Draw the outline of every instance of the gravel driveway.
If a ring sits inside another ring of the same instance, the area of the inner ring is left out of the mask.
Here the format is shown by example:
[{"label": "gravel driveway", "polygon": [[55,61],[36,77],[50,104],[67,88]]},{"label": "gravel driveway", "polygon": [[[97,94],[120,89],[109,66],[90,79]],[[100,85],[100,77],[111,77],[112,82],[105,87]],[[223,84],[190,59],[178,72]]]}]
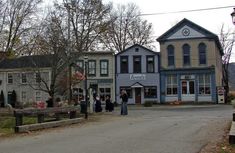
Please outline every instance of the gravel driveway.
[{"label": "gravel driveway", "polygon": [[129,107],[129,116],[119,116],[119,109],[112,113],[103,113],[95,116],[84,123],[64,128],[60,128],[33,133],[34,134],[21,135],[8,139],[0,140],[0,153],[74,153],[197,153],[209,143],[212,143],[222,136],[224,129],[232,119],[232,114],[233,110],[231,106],[225,105],[203,105],[195,106],[185,105],[183,106],[161,106],[149,108],[137,107]]}]

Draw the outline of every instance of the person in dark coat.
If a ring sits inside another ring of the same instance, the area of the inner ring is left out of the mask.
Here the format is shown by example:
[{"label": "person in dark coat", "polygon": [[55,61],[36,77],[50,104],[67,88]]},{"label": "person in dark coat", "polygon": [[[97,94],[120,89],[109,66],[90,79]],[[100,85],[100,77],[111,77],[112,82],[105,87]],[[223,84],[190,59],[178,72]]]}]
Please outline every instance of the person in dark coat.
[{"label": "person in dark coat", "polygon": [[97,95],[96,99],[95,108],[95,112],[102,112],[102,108],[100,99]]},{"label": "person in dark coat", "polygon": [[46,100],[47,106],[48,107],[53,107],[53,101],[52,97],[49,97],[47,101]]},{"label": "person in dark coat", "polygon": [[111,100],[109,96],[106,96],[106,102],[105,100],[106,104],[105,108],[106,112],[109,112],[107,111],[112,112],[114,108],[113,102],[112,104]]},{"label": "person in dark coat", "polygon": [[128,113],[127,104],[128,100],[128,96],[126,90],[122,90],[121,93],[120,99],[121,98],[122,99],[121,110],[121,115],[127,115]]}]

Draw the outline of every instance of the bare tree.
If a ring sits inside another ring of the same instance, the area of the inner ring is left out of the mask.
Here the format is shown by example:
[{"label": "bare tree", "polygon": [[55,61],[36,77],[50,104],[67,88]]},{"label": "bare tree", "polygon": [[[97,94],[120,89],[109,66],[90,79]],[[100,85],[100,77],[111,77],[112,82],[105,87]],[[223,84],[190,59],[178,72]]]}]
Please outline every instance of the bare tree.
[{"label": "bare tree", "polygon": [[26,46],[30,44],[32,39],[30,33],[33,30],[36,23],[37,18],[36,13],[38,11],[38,7],[42,0],[1,0],[0,3],[0,35],[0,45],[1,51],[4,51],[9,53],[10,54],[17,55],[21,54],[21,52],[25,50]]},{"label": "bare tree", "polygon": [[71,28],[71,47],[76,50],[74,51],[80,52],[84,52],[94,50],[97,46],[97,42],[98,38],[101,34],[107,30],[109,23],[110,25],[110,20],[108,20],[107,16],[111,9],[111,5],[104,5],[101,0],[64,0],[63,5],[61,8],[68,12],[69,22],[70,20],[71,25],[72,26],[67,28]]},{"label": "bare tree", "polygon": [[107,32],[103,33],[101,40],[105,45],[107,47],[112,50],[114,49],[118,52],[122,51],[128,47],[134,44],[137,44],[144,45],[148,47],[152,46],[151,45],[154,41],[152,35],[153,31],[152,24],[147,22],[148,21],[141,18],[139,9],[135,4],[131,3],[130,3],[126,5],[120,5],[116,8],[118,9],[113,9],[109,16],[111,21],[112,21]]},{"label": "bare tree", "polygon": [[224,52],[224,54],[222,58],[223,68],[223,73],[222,71],[223,77],[223,81],[225,89],[225,101],[227,101],[227,99],[229,91],[229,72],[228,70],[231,57],[232,53],[232,51],[235,41],[235,35],[234,31],[232,32],[229,30],[225,32],[224,29],[224,25],[222,25],[220,32],[220,42]]},{"label": "bare tree", "polygon": [[[65,73],[67,64],[69,61],[67,54],[68,39],[66,30],[67,28],[66,24],[64,23],[64,19],[63,12],[59,12],[56,10],[52,10],[47,16],[45,20],[41,25],[42,29],[40,30],[40,34],[37,35],[34,46],[35,46],[37,54],[46,55],[45,57],[49,57],[48,61],[46,62],[50,62],[51,75],[50,78],[50,84],[48,84],[48,81],[44,81],[43,77],[41,77],[41,81],[39,85],[36,87],[31,86],[36,90],[40,90],[46,92],[54,99],[54,95],[61,89],[59,86],[59,81],[62,76],[63,73]],[[35,70],[39,75],[41,74],[41,70],[39,66]],[[45,85],[40,85],[43,84]]]}]

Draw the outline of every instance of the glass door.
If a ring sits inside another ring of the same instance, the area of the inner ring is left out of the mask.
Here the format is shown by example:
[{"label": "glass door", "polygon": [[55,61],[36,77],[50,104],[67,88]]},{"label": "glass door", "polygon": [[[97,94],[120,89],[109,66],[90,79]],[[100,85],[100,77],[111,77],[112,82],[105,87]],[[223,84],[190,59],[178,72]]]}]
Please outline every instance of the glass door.
[{"label": "glass door", "polygon": [[181,83],[181,93],[182,101],[195,101],[195,81],[193,80],[182,80]]}]

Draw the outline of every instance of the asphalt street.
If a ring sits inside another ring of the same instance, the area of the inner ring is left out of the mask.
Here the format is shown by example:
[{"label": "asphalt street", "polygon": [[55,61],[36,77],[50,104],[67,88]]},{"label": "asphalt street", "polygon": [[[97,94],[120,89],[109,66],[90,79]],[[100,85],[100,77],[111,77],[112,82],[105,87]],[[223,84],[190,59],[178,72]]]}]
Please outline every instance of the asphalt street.
[{"label": "asphalt street", "polygon": [[196,105],[192,106],[188,105],[182,106],[162,106],[149,108],[137,107],[139,108],[130,107],[128,116],[119,116],[119,109],[112,113],[107,113],[99,114],[96,120],[91,121],[77,125],[39,132],[35,134],[21,135],[14,137],[0,140],[0,153],[198,153],[207,144],[221,137],[224,133],[224,129],[232,119],[232,114],[233,110],[232,106],[226,105]]}]

